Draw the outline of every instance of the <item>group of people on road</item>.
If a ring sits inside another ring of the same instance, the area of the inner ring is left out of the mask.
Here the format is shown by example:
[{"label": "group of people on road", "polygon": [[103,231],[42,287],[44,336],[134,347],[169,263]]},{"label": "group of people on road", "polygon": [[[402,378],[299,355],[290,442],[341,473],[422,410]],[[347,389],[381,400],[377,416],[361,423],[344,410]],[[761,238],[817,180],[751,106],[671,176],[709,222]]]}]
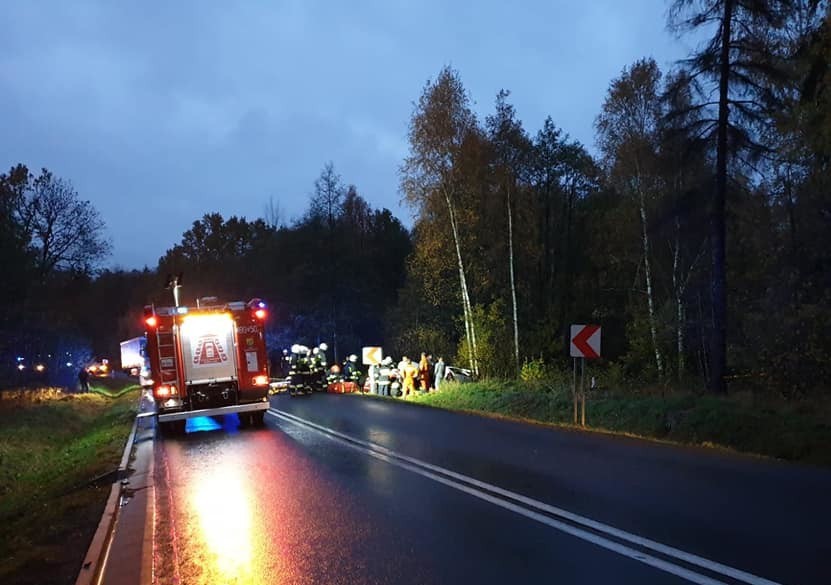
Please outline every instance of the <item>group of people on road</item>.
[{"label": "group of people on road", "polygon": [[282,374],[289,380],[289,390],[291,394],[325,390],[327,383],[328,360],[326,354],[328,347],[326,343],[322,343],[312,348],[299,344],[294,344],[289,350],[284,348],[281,363]]},{"label": "group of people on road", "polygon": [[335,364],[329,367],[326,352],[328,348],[327,343],[322,343],[312,348],[296,343],[289,349],[283,349],[280,364],[281,375],[288,380],[288,387],[291,394],[325,391],[329,384],[340,382],[353,382],[357,391],[365,391],[382,396],[397,397],[406,397],[419,392],[423,393],[438,390],[445,377],[446,365],[441,356],[435,361],[430,353],[422,353],[417,362],[405,355],[396,365],[390,356],[384,357],[380,363],[369,366],[365,377],[362,371],[356,354],[349,355],[342,364]]},{"label": "group of people on road", "polygon": [[393,366],[393,361],[391,357],[385,357],[380,364],[370,365],[368,376],[369,392],[383,396],[404,397],[420,392],[426,393],[431,391],[438,390],[441,382],[444,378],[446,366],[442,356],[436,362],[431,354],[422,353],[419,361],[415,362],[407,356],[403,357],[396,367]]}]

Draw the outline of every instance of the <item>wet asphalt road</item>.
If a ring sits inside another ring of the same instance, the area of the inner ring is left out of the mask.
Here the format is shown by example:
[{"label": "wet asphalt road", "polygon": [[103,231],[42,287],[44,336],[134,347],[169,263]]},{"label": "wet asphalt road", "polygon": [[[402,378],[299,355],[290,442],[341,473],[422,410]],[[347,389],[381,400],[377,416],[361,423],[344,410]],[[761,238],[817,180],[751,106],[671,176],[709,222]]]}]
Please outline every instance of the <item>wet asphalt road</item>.
[{"label": "wet asphalt road", "polygon": [[356,396],[316,395],[302,398],[274,397],[272,407],[341,433],[491,484],[482,488],[494,502],[475,496],[466,479],[454,487],[443,472],[431,475],[422,466],[376,456],[302,424],[269,414],[265,429],[239,431],[234,416],[218,424],[210,418],[190,421],[188,435],[156,442],[155,572],[159,583],[550,583],[573,584],[616,583],[648,584],[749,582],[639,547],[629,547],[682,571],[682,577],[596,544],[632,545],[601,530],[581,528],[582,538],[550,526],[551,514],[523,514],[530,506],[493,494],[492,485],[773,581],[793,584],[828,583],[831,563],[831,472],[713,452],[493,420]]}]

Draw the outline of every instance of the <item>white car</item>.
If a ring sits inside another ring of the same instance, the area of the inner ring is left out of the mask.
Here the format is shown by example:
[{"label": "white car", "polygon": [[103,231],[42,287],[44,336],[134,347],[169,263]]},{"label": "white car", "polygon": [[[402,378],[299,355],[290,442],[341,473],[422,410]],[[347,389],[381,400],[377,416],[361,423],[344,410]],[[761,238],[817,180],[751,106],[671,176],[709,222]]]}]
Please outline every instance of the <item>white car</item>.
[{"label": "white car", "polygon": [[446,381],[453,381],[463,383],[473,382],[475,378],[471,370],[455,366],[446,366],[445,370],[444,379]]}]

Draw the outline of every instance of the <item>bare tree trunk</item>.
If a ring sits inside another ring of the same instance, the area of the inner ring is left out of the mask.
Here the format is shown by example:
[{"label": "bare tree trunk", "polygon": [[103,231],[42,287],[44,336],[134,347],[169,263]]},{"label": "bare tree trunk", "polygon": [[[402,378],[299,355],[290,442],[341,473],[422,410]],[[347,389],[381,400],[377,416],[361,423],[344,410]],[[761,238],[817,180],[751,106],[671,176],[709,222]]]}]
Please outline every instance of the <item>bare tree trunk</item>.
[{"label": "bare tree trunk", "polygon": [[675,218],[675,242],[673,252],[672,282],[676,305],[676,326],[677,378],[679,382],[683,379],[685,367],[684,348],[684,322],[683,291],[681,288],[681,281],[679,273],[680,253],[680,219],[677,215]]},{"label": "bare tree trunk", "polygon": [[449,194],[445,192],[445,199],[447,204],[456,253],[459,272],[461,293],[462,302],[469,361],[470,368],[478,375],[478,367],[477,352],[475,332],[475,326],[473,322],[472,308],[468,291],[464,266],[461,251],[459,236],[454,207]]},{"label": "bare tree trunk", "polygon": [[705,321],[702,298],[700,292],[698,295],[698,318],[700,326],[701,355],[702,357],[701,362],[702,370],[706,384],[709,386],[710,382],[710,374],[709,367],[710,361],[708,353],[705,325],[706,321]]},{"label": "bare tree trunk", "polygon": [[649,254],[649,240],[647,230],[647,222],[645,204],[645,200],[642,189],[638,188],[640,214],[642,229],[642,241],[644,257],[644,267],[648,307],[649,320],[652,343],[654,352],[659,380],[663,380],[664,374],[663,361],[658,342],[651,273],[651,266]]},{"label": "bare tree trunk", "polygon": [[519,344],[517,296],[516,291],[514,261],[513,238],[513,229],[511,192],[509,187],[507,194],[508,230],[509,258],[509,268],[512,299],[513,321],[514,345],[515,369],[515,373],[519,373]]}]

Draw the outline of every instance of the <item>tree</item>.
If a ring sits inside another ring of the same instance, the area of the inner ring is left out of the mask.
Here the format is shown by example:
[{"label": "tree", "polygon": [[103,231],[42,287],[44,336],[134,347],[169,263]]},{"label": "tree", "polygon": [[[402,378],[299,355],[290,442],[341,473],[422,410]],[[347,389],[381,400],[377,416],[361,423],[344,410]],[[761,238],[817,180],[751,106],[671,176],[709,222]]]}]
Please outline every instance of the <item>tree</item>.
[{"label": "tree", "polygon": [[469,106],[469,98],[456,71],[446,66],[434,82],[428,81],[412,115],[409,131],[410,152],[401,169],[402,187],[406,200],[417,209],[430,208],[435,210],[435,199],[440,198],[445,206],[457,262],[464,325],[470,368],[478,373],[476,334],[462,248],[458,207],[464,188],[455,172],[458,160],[462,157],[465,144],[471,134],[478,131],[476,119]]},{"label": "tree", "polygon": [[660,178],[656,171],[659,123],[661,118],[661,104],[659,88],[661,74],[654,60],[648,59],[638,61],[611,84],[609,92],[596,123],[600,147],[603,153],[608,172],[621,191],[634,197],[637,201],[641,230],[642,255],[652,349],[659,378],[664,378],[664,360],[658,340],[655,292],[653,284],[651,249],[647,215],[648,200],[656,197],[662,187]]},{"label": "tree", "polygon": [[[340,175],[335,172],[333,161],[329,161],[324,167],[315,183],[315,191],[310,203],[309,216],[312,221],[321,221],[326,227],[326,274],[335,282],[340,282],[339,264],[334,261],[335,249],[335,233],[336,221],[341,212],[344,193],[344,189]],[[333,354],[337,362],[339,356],[338,341],[338,320],[339,310],[338,303],[339,297],[336,293],[336,287],[332,286],[327,292],[329,299],[329,319],[331,330]]]},{"label": "tree", "polygon": [[714,35],[686,62],[691,69],[690,80],[695,83],[700,76],[717,83],[718,98],[715,102],[708,98],[710,88],[699,85],[702,100],[692,107],[705,111],[715,106],[718,115],[698,122],[703,133],[715,138],[716,161],[714,190],[710,208],[711,286],[713,326],[710,347],[710,390],[715,393],[726,393],[725,377],[727,362],[727,241],[726,216],[729,166],[732,160],[747,163],[765,147],[756,140],[753,130],[773,105],[763,80],[780,78],[782,71],[770,50],[770,33],[782,27],[795,0],[674,0],[669,13],[669,26],[680,33],[715,27]]},{"label": "tree", "polygon": [[261,219],[250,221],[235,216],[225,219],[218,213],[207,213],[182,234],[181,242],[175,245],[159,260],[158,271],[161,277],[171,274],[185,273],[186,289],[196,297],[207,295],[239,295],[247,292],[241,289],[243,283],[247,289],[253,282],[248,277],[249,267],[241,260],[265,242],[275,232]]},{"label": "tree", "polygon": [[36,271],[42,281],[56,270],[69,270],[89,274],[95,265],[109,255],[111,246],[104,234],[105,223],[91,203],[80,199],[77,192],[68,181],[56,177],[46,169],[42,169],[40,176],[29,181],[23,198],[18,199],[20,207],[19,213],[20,221],[35,252]]},{"label": "tree", "polygon": [[19,164],[11,168],[7,174],[0,174],[0,265],[4,267],[3,277],[0,281],[0,331],[14,329],[14,324],[20,317],[19,308],[25,297],[34,266],[34,259],[30,247],[31,237],[22,221],[21,212],[25,207],[26,197],[30,182],[29,170],[23,165]]},{"label": "tree", "polygon": [[344,194],[344,190],[340,175],[336,173],[333,162],[329,161],[325,165],[320,175],[315,182],[315,191],[312,197],[309,212],[311,217],[321,219],[327,226],[330,231],[334,229],[335,221],[340,212],[340,208]]},{"label": "tree", "polygon": [[519,373],[519,333],[517,293],[514,252],[514,208],[518,182],[525,173],[525,167],[529,156],[530,142],[521,124],[516,118],[513,106],[507,102],[510,92],[502,90],[496,95],[496,112],[485,120],[495,157],[497,182],[504,191],[507,214],[508,259],[512,314],[515,370]]},{"label": "tree", "polygon": [[276,203],[273,197],[270,197],[268,202],[265,207],[264,212],[263,219],[267,226],[274,230],[281,229],[284,225],[283,211],[278,200]]},{"label": "tree", "polygon": [[[668,76],[664,93],[664,112],[660,129],[660,165],[667,191],[663,208],[659,214],[662,224],[671,226],[665,231],[671,253],[671,288],[675,309],[676,379],[683,381],[686,371],[687,292],[694,273],[706,249],[706,236],[701,228],[701,206],[696,203],[704,198],[705,186],[710,178],[706,144],[692,132],[701,116],[699,111],[691,107],[692,97],[686,71],[682,70]],[[702,335],[704,331],[703,324],[699,323]]]}]

